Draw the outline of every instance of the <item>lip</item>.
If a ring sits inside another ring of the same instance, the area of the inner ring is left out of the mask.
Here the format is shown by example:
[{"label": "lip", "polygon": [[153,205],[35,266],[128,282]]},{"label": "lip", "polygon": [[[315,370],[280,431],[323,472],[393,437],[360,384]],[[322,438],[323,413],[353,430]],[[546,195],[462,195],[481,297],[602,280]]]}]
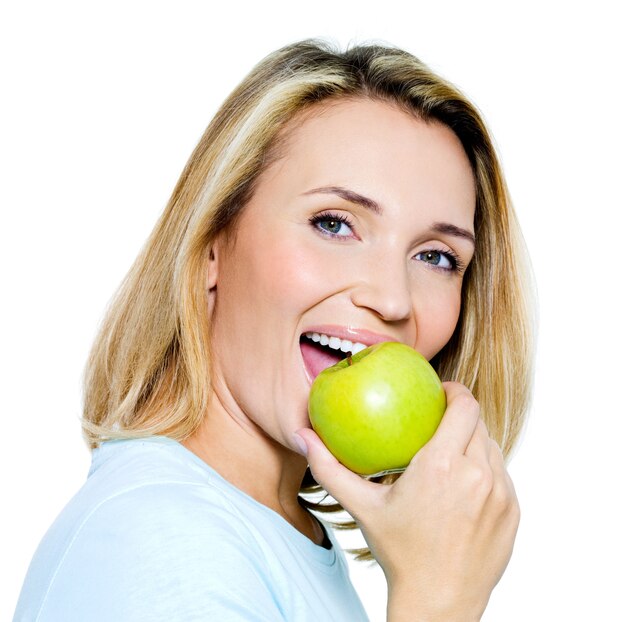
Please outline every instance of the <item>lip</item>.
[{"label": "lip", "polygon": [[312,332],[323,333],[330,336],[348,340],[354,343],[362,343],[367,346],[389,341],[398,342],[399,340],[393,336],[374,332],[366,329],[348,327],[336,325],[315,325],[305,329],[302,334]]}]

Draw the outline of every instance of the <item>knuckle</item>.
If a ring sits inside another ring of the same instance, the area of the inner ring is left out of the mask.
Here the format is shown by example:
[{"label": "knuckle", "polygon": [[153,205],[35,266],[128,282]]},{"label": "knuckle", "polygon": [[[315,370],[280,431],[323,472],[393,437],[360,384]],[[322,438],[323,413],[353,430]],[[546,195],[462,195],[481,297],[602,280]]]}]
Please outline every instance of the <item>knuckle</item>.
[{"label": "knuckle", "polygon": [[517,531],[521,518],[521,512],[519,504],[516,498],[514,498],[509,501],[504,508],[501,508],[501,515],[502,519],[513,531]]},{"label": "knuckle", "polygon": [[467,392],[467,388],[461,383],[457,381],[453,381],[450,380],[442,382],[443,386],[447,389],[451,389],[466,390]]},{"label": "knuckle", "polygon": [[469,469],[468,476],[469,483],[475,494],[485,497],[491,493],[494,485],[494,477],[490,468],[480,465],[475,465]]},{"label": "knuckle", "polygon": [[494,486],[492,492],[492,502],[496,512],[500,515],[508,518],[512,523],[518,525],[521,514],[518,500],[514,490],[511,486],[507,485],[507,481],[498,481]]},{"label": "knuckle", "polygon": [[442,449],[435,449],[429,453],[428,462],[430,471],[437,476],[444,477],[448,476],[452,470],[452,461],[450,453]]},{"label": "knuckle", "polygon": [[459,407],[464,410],[474,415],[478,416],[480,410],[480,406],[478,402],[470,392],[464,392],[456,398],[456,402]]},{"label": "knuckle", "polygon": [[501,513],[507,513],[512,509],[516,502],[516,501],[507,488],[502,482],[498,482],[498,484],[493,486],[492,495],[492,499],[495,506]]}]

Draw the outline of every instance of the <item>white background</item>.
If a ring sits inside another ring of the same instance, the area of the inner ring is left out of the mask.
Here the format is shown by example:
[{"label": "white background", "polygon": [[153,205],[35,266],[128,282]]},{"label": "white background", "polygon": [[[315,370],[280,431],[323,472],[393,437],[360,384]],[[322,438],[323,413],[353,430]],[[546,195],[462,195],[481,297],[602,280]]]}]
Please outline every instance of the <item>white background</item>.
[{"label": "white background", "polygon": [[[342,46],[374,39],[406,48],[457,85],[480,107],[494,135],[534,264],[540,303],[540,328],[535,393],[530,421],[510,467],[522,508],[522,520],[514,554],[483,618],[488,621],[626,620],[624,511],[624,326],[625,141],[624,37],[616,2],[458,2],[284,2],[244,3],[174,2],[57,2],[3,3],[0,15],[1,109],[0,165],[2,305],[1,410],[0,619],[10,619],[30,559],[46,528],[86,477],[90,456],[80,437],[80,381],[86,356],[104,308],[152,228],[197,140],[222,100],[258,60],[281,45],[310,36],[330,37]],[[380,570],[352,565],[352,577],[373,621],[384,620],[385,586]]]}]

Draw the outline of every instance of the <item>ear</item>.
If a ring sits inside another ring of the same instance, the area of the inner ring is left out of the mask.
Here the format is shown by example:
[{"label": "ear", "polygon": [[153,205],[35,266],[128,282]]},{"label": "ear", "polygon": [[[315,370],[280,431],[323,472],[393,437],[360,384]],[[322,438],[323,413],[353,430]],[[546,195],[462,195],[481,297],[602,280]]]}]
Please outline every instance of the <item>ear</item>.
[{"label": "ear", "polygon": [[217,239],[212,245],[209,254],[209,259],[207,269],[207,291],[210,293],[216,289],[218,277],[218,256],[219,252]]},{"label": "ear", "polygon": [[208,304],[208,312],[210,317],[213,317],[216,301],[217,292],[218,270],[218,255],[219,255],[217,243],[214,241],[209,251],[209,257],[206,269],[206,292]]}]

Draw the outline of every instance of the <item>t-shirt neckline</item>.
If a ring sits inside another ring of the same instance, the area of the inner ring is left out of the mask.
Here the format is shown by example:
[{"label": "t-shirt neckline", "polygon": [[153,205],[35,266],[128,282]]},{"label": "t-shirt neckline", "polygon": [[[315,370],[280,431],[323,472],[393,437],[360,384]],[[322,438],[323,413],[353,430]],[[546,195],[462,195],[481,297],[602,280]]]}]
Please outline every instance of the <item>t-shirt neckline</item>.
[{"label": "t-shirt neckline", "polygon": [[338,543],[330,525],[327,525],[325,521],[311,514],[320,524],[331,544],[331,548],[329,549],[315,543],[274,510],[263,504],[247,493],[238,488],[193,452],[185,447],[182,443],[170,437],[158,435],[154,436],[134,439],[117,439],[103,442],[93,453],[91,472],[95,470],[104,458],[102,450],[106,444],[110,446],[138,442],[166,446],[174,449],[181,459],[193,462],[196,467],[207,473],[223,487],[240,496],[247,502],[261,511],[267,514],[285,530],[295,541],[301,551],[306,555],[325,566],[333,566],[336,560]]}]

